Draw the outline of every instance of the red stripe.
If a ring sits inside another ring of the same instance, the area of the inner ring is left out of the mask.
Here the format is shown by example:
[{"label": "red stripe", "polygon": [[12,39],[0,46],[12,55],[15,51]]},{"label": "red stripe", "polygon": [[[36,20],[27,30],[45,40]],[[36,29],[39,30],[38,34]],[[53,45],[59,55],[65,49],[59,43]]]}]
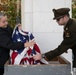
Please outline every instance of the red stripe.
[{"label": "red stripe", "polygon": [[15,59],[18,54],[18,53],[13,51],[11,56],[12,62],[10,63],[14,64]]},{"label": "red stripe", "polygon": [[34,48],[38,53],[42,53],[40,51],[40,49],[37,44],[34,44]]}]

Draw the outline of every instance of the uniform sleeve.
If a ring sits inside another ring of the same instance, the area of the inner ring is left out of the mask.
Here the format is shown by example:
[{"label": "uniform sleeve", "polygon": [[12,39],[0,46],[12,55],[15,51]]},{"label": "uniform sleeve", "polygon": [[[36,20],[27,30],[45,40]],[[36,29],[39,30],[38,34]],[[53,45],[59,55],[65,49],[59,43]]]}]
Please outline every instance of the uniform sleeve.
[{"label": "uniform sleeve", "polygon": [[12,41],[7,35],[2,32],[0,34],[0,47],[4,47],[5,48],[14,50],[19,49],[25,48],[24,47],[24,43],[18,42],[17,43]]},{"label": "uniform sleeve", "polygon": [[70,48],[71,48],[76,45],[76,31],[75,27],[71,27],[71,29],[69,33],[69,37],[68,38],[65,34],[65,38],[59,46],[55,49],[46,53],[45,54],[46,58],[48,58],[50,60],[57,56],[58,56],[65,52]]}]

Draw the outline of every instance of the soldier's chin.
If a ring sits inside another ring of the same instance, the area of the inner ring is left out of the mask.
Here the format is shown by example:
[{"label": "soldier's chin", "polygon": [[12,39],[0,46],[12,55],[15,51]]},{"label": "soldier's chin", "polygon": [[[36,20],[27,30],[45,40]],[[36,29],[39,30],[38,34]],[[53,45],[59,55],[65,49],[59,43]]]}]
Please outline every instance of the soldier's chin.
[{"label": "soldier's chin", "polygon": [[58,24],[61,26],[63,26],[63,24]]}]

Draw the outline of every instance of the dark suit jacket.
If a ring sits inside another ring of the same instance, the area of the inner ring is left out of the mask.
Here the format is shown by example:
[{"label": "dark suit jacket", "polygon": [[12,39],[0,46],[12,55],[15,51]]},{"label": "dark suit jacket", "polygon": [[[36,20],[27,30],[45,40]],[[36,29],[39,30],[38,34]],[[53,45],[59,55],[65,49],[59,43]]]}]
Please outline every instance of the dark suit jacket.
[{"label": "dark suit jacket", "polygon": [[2,65],[3,67],[6,61],[7,61],[9,57],[9,52],[11,48],[13,50],[20,49],[24,48],[24,43],[19,42],[21,43],[17,43],[13,42],[11,36],[12,38],[12,31],[13,31],[11,27],[9,26],[6,27],[8,28],[1,28],[0,26],[0,68]]},{"label": "dark suit jacket", "polygon": [[[64,38],[61,44],[54,50],[50,51],[46,53],[45,54],[46,57],[50,60],[57,56],[58,56],[63,53],[66,52],[70,47],[73,51],[74,57],[75,62],[76,61],[76,56],[75,58],[76,54],[76,21],[72,19],[69,19],[69,20],[64,28],[64,32],[63,37]],[[76,64],[76,63],[75,63],[75,64]]]}]

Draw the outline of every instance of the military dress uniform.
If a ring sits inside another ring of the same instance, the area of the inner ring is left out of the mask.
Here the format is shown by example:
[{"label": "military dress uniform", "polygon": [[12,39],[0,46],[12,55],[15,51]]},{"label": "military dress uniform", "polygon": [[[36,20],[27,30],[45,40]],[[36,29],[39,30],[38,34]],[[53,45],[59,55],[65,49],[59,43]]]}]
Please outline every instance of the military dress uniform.
[{"label": "military dress uniform", "polygon": [[[58,56],[67,51],[69,48],[72,49],[73,55],[74,56],[73,61],[73,67],[76,67],[76,21],[70,18],[69,19],[67,23],[64,28],[63,39],[63,40],[59,46],[55,49],[46,53],[45,52],[46,59],[47,57],[49,61],[50,60],[56,57],[57,56]],[[56,18],[56,13],[55,16]],[[66,10],[67,12],[67,9]],[[64,12],[65,14],[65,11]],[[60,17],[60,16],[59,15],[59,17]]]}]

